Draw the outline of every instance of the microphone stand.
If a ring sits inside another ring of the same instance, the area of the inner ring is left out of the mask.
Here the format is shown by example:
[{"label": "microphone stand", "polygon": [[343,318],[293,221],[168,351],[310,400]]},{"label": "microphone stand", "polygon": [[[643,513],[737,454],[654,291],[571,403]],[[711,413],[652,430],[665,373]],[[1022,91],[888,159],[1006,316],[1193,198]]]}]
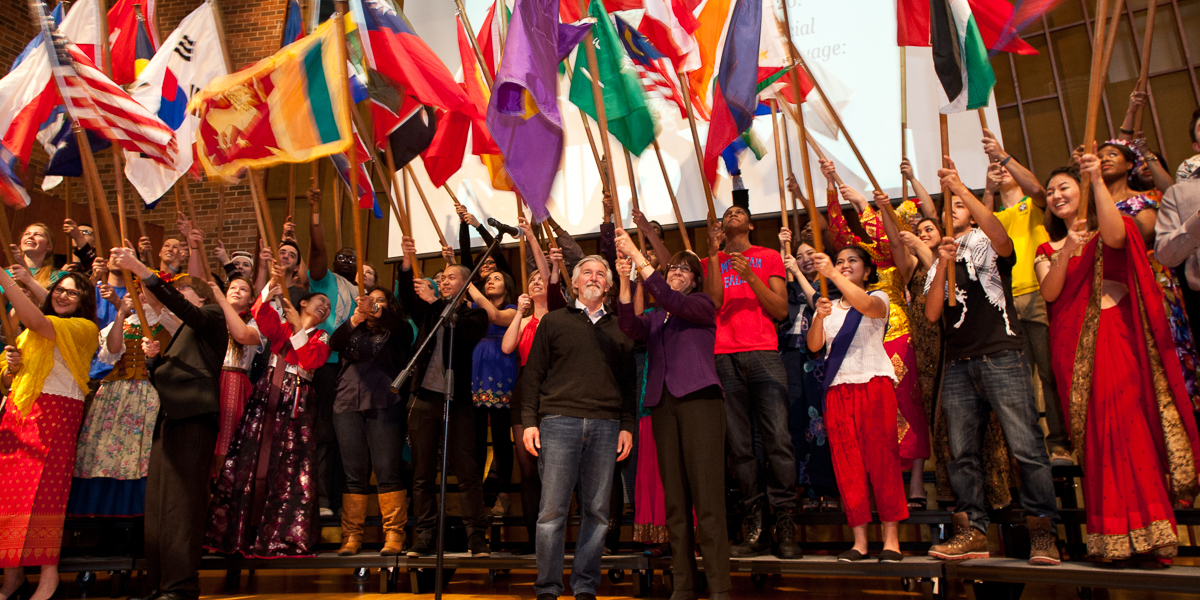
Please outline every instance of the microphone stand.
[{"label": "microphone stand", "polygon": [[444,541],[446,490],[446,475],[448,463],[448,447],[450,408],[454,393],[453,352],[454,335],[457,321],[457,309],[471,282],[482,266],[485,259],[496,251],[506,232],[500,229],[486,252],[482,255],[464,284],[443,310],[438,320],[427,334],[403,371],[395,378],[390,387],[392,392],[399,394],[403,385],[415,369],[417,361],[438,332],[445,326],[449,329],[447,353],[448,357],[445,366],[445,384],[441,465],[441,474],[437,539],[436,544],[435,600],[441,600],[443,587]]}]

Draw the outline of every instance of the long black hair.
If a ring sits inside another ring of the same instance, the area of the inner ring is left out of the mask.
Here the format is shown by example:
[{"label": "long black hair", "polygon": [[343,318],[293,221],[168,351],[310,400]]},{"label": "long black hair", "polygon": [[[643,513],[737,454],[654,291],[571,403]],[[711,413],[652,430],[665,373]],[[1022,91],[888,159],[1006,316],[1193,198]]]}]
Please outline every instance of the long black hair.
[{"label": "long black hair", "polygon": [[[44,315],[65,318],[84,318],[95,323],[97,309],[95,288],[89,279],[78,273],[72,272],[65,272],[64,276],[50,284],[45,298],[41,306],[41,310]],[[62,282],[71,278],[80,294],[79,300],[76,310],[68,315],[59,315],[55,310],[53,304],[53,297],[56,291],[62,286]]]},{"label": "long black hair", "polygon": [[869,271],[864,278],[864,286],[869,286],[879,282],[877,267],[867,251],[857,245],[848,245],[838,250],[834,257],[834,262],[836,265],[836,257],[844,251],[849,250],[853,252],[861,259],[865,266]]},{"label": "long black hair", "polygon": [[[1047,206],[1043,218],[1046,231],[1052,241],[1060,241],[1068,235],[1070,228],[1066,222],[1057,216]],[[1073,166],[1067,166],[1054,169],[1044,183],[1047,190],[1050,186],[1050,181],[1060,175],[1064,175],[1074,180],[1080,187],[1082,192],[1082,179],[1079,169]],[[1098,220],[1095,208],[1095,202],[1090,202],[1088,206],[1087,225],[1089,230],[1098,229]],[[1118,144],[1113,147],[1121,148]]]}]

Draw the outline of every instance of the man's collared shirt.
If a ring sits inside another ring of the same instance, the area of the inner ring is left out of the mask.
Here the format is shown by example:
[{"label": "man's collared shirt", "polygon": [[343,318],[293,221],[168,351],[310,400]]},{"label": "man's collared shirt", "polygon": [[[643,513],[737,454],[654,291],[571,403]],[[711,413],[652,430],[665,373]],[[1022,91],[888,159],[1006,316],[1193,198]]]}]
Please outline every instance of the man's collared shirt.
[{"label": "man's collared shirt", "polygon": [[606,314],[605,309],[602,303],[595,313],[590,312],[589,310],[580,300],[576,299],[575,302],[575,307],[583,311],[586,316],[591,320],[592,324],[596,323]]}]

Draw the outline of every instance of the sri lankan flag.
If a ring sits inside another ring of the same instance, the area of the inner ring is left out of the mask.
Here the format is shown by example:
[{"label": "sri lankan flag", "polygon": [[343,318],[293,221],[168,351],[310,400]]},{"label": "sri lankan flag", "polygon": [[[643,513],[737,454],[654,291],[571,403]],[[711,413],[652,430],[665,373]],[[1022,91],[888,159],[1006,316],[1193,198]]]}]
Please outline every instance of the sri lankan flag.
[{"label": "sri lankan flag", "polygon": [[340,75],[338,42],[333,20],[328,20],[310,35],[281,49],[278,53],[244,70],[215,79],[191,100],[187,109],[196,113],[199,120],[196,142],[199,159],[209,175],[233,180],[244,168],[262,168],[287,163],[299,163],[346,151],[351,141],[351,119],[347,108],[348,82]]}]

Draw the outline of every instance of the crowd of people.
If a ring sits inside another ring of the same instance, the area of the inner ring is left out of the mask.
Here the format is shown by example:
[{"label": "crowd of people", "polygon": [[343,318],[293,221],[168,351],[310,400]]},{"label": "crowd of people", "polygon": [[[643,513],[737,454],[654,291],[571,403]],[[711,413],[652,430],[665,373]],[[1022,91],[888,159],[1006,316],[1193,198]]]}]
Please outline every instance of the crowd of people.
[{"label": "crowd of people", "polygon": [[[843,511],[855,537],[839,561],[866,561],[872,504],[883,524],[881,562],[901,562],[898,523],[928,506],[924,474],[933,458],[936,500],[952,512],[953,532],[928,551],[943,560],[988,557],[988,510],[1013,505],[1025,510],[1033,565],[1061,562],[1051,465],[1082,466],[1088,558],[1161,568],[1177,553],[1176,508],[1190,507],[1198,491],[1200,366],[1194,326],[1200,322],[1200,172],[1193,157],[1172,177],[1127,119],[1118,138],[1078,151],[1041,183],[986,131],[982,146],[991,162],[981,197],[966,187],[949,159],[938,173],[953,218],[946,222],[906,161],[900,168],[917,195],[894,210],[880,191],[869,201],[822,160],[829,209],[801,231],[780,230],[778,249],[755,245],[748,193],[735,175],[732,206],[708,222],[706,253],[667,251],[661,226],[634,210],[637,241],[606,213],[597,254],[589,255],[555,222],[549,252],[522,219],[530,275],[525,293],[503,253],[471,255],[470,232],[493,237],[461,206],[460,255],[445,247],[446,268],[432,277],[416,276],[411,237],[390,287],[348,247],[329,255],[321,220],[322,193],[311,188],[308,250],[302,254],[289,218],[279,247],[229,254],[218,241],[213,254],[224,269],[209,273],[202,232],[180,215],[180,236],[166,240],[155,257],[149,240],[101,254],[91,227],[66,220],[72,259],[57,269],[52,230],[41,223],[27,227],[16,246],[17,262],[0,276],[18,336],[4,346],[0,468],[10,480],[0,491],[0,598],[48,599],[55,592],[65,516],[144,518],[148,599],[197,599],[202,552],[272,558],[315,554],[322,516],[341,516],[341,555],[362,552],[366,514],[373,492],[382,516],[384,555],[425,556],[436,552],[440,453],[455,476],[469,554],[488,557],[490,518],[511,512],[510,490],[517,488],[528,538],[520,552],[536,554],[538,600],[563,594],[563,557],[573,496],[580,516],[570,588],[579,600],[595,598],[602,555],[619,550],[621,514],[633,504],[633,542],[674,560],[674,600],[695,599],[698,547],[712,599],[728,598],[730,557],[802,558],[795,536],[800,511]],[[734,540],[727,535],[726,474],[737,487],[735,512],[743,521]],[[388,388],[413,358],[417,365],[401,394]],[[35,590],[22,573],[32,564],[43,567]],[[1197,153],[1200,110],[1188,126]],[[443,313],[454,314],[455,328],[435,328]]]}]

